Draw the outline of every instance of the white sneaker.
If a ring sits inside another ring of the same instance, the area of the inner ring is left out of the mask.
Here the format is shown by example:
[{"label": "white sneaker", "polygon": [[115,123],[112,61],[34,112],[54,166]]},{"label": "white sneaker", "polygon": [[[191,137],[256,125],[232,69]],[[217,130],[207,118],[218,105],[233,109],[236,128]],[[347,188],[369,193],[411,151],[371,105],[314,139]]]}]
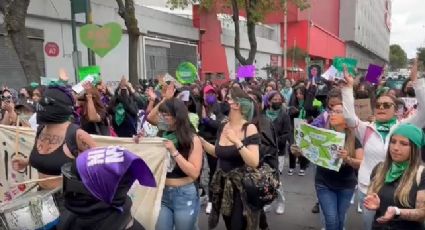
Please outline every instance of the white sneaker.
[{"label": "white sneaker", "polygon": [[294,174],[294,169],[289,169],[288,171],[288,175],[291,176]]},{"label": "white sneaker", "polygon": [[206,208],[205,212],[207,213],[205,214],[210,214],[212,209],[212,203],[210,202],[208,202]]},{"label": "white sneaker", "polygon": [[305,176],[305,170],[299,170],[299,171],[298,175],[301,176]]},{"label": "white sneaker", "polygon": [[266,213],[271,211],[272,206],[270,205],[265,205],[263,208],[264,212],[266,212]]},{"label": "white sneaker", "polygon": [[361,205],[359,201],[357,207],[357,212],[360,213],[364,212],[363,211],[361,207]]},{"label": "white sneaker", "polygon": [[280,215],[284,214],[285,210],[285,206],[283,202],[282,203],[278,203],[276,210],[276,214]]}]

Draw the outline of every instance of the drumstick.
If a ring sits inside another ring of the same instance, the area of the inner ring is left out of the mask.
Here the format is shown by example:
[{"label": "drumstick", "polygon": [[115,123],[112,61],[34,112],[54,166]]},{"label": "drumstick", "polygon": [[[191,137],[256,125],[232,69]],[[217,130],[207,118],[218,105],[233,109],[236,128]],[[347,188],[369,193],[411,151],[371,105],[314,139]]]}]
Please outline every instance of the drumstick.
[{"label": "drumstick", "polygon": [[54,176],[56,177],[51,177],[39,179],[30,180],[21,182],[18,182],[11,185],[14,186],[25,184],[34,183],[35,183],[47,181],[51,180],[58,179],[62,178],[62,176]]}]

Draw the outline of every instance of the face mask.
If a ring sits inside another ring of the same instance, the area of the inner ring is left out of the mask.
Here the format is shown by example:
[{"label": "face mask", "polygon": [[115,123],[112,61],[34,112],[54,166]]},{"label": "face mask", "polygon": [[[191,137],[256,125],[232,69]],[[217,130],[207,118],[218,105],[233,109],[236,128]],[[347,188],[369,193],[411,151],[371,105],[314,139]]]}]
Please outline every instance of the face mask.
[{"label": "face mask", "polygon": [[164,131],[168,131],[169,129],[169,124],[166,122],[164,117],[162,116],[160,116],[157,126],[158,129]]},{"label": "face mask", "polygon": [[406,87],[406,92],[409,97],[415,97],[416,95],[415,96],[415,91],[413,87],[408,87],[407,89]]},{"label": "face mask", "polygon": [[271,104],[271,108],[274,110],[278,110],[281,109],[282,105],[283,104],[279,102],[275,102]]},{"label": "face mask", "polygon": [[40,124],[60,124],[70,120],[71,115],[72,117],[73,111],[73,107],[71,106],[62,105],[54,104],[38,103],[36,106],[37,123]]},{"label": "face mask", "polygon": [[19,120],[24,122],[28,122],[32,115],[30,115],[22,114],[18,116]]},{"label": "face mask", "polygon": [[214,105],[217,101],[217,99],[215,95],[209,95],[206,97],[206,101],[207,105]]}]

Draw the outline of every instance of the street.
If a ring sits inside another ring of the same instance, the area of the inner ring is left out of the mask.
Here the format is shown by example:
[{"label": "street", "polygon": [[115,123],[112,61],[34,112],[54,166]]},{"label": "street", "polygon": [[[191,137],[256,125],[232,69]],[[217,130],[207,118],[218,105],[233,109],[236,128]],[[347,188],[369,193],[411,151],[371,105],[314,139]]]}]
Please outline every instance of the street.
[{"label": "street", "polygon": [[[284,189],[286,201],[285,206],[285,213],[282,215],[276,215],[274,207],[267,215],[269,226],[271,230],[279,229],[296,230],[321,230],[320,218],[320,214],[313,214],[311,210],[316,200],[314,189],[314,172],[315,168],[311,166],[306,170],[306,176],[302,177],[298,176],[295,172],[293,176],[286,175],[287,165],[285,165],[285,172],[282,176],[284,184]],[[362,221],[361,218],[361,214],[357,213],[357,205],[351,205],[349,212],[346,226],[346,230],[360,230]],[[203,205],[199,220],[199,229],[201,230],[208,229],[208,217],[205,213],[205,207]],[[223,220],[221,218],[217,229],[225,229]],[[356,200],[354,204],[358,204]]]}]

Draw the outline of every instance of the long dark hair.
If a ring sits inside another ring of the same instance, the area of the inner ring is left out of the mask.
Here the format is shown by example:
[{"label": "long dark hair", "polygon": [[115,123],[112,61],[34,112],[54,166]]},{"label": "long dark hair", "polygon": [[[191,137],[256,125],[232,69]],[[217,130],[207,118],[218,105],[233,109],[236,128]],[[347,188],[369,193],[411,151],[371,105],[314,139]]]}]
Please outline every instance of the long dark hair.
[{"label": "long dark hair", "polygon": [[184,103],[180,100],[176,98],[172,98],[167,100],[159,106],[159,112],[168,114],[175,119],[175,132],[178,142],[178,146],[175,147],[180,150],[182,155],[187,158],[191,149],[192,149],[193,143],[194,130],[189,120],[188,110]]}]

